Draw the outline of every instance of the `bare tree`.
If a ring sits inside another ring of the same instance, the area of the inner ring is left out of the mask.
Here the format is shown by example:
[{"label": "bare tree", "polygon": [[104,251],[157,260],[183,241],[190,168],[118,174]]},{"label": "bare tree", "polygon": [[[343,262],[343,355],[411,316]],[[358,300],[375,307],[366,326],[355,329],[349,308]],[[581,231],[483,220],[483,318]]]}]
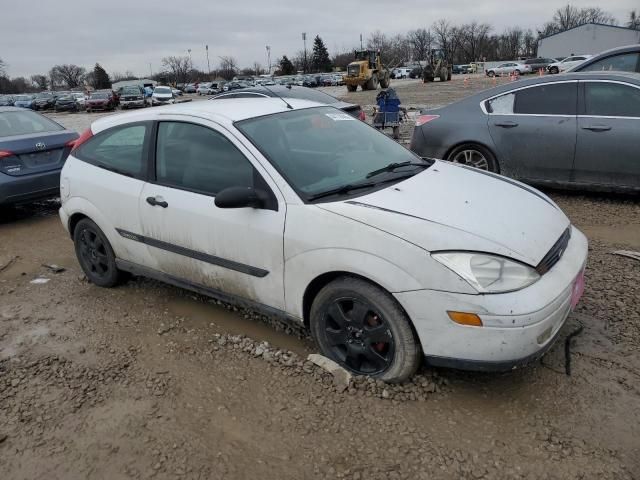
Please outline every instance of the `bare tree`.
[{"label": "bare tree", "polygon": [[69,88],[75,88],[81,85],[86,72],[85,68],[72,64],[65,64],[63,65],[57,65],[52,68],[50,72],[50,76],[52,80],[52,85],[63,83],[65,85]]},{"label": "bare tree", "polygon": [[380,30],[377,30],[371,34],[367,40],[367,48],[371,50],[380,51],[382,55],[386,55],[391,49],[391,43],[388,37]]},{"label": "bare tree", "polygon": [[218,71],[219,75],[226,80],[231,80],[235,76],[238,69],[237,62],[234,57],[228,56],[220,57],[220,65]]},{"label": "bare tree", "polygon": [[49,83],[48,79],[46,75],[38,74],[36,75],[32,75],[30,78],[31,82],[39,89],[42,90],[46,90],[48,87]]},{"label": "bare tree", "polygon": [[460,45],[464,55],[465,62],[471,62],[479,60],[482,55],[482,51],[485,49],[492,26],[486,23],[480,24],[474,21],[472,23],[463,25],[460,29]]},{"label": "bare tree", "polygon": [[434,39],[433,35],[429,29],[421,28],[409,32],[407,36],[412,49],[412,53],[413,59],[418,61],[425,60],[429,57],[430,52]]},{"label": "bare tree", "polygon": [[5,75],[6,77],[6,63],[0,57],[0,76],[4,77]]},{"label": "bare tree", "polygon": [[512,60],[517,58],[520,54],[523,42],[524,32],[520,27],[515,27],[507,30],[500,36],[500,41],[498,51],[499,58]]},{"label": "bare tree", "polygon": [[452,58],[459,43],[460,31],[457,27],[451,25],[449,21],[444,19],[440,19],[433,24],[432,29],[434,33],[436,42],[438,44],[439,48],[443,50],[447,58]]},{"label": "bare tree", "polygon": [[174,83],[184,83],[188,82],[190,73],[192,66],[189,56],[170,56],[162,58],[162,63],[163,67],[171,78]]},{"label": "bare tree", "polygon": [[331,60],[333,65],[341,70],[346,70],[348,64],[354,61],[354,51],[347,51],[345,52],[337,53],[333,56]]},{"label": "bare tree", "polygon": [[522,55],[528,58],[535,57],[537,54],[537,40],[533,33],[532,29],[528,29],[524,34],[522,41]]}]

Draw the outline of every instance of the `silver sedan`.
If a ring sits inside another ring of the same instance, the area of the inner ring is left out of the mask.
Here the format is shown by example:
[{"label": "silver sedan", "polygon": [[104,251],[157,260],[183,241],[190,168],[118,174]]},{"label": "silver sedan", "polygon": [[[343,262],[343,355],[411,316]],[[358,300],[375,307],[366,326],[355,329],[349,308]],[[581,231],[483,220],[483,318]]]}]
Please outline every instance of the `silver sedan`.
[{"label": "silver sedan", "polygon": [[412,150],[424,157],[440,158],[508,176],[533,184],[571,186],[586,189],[640,191],[640,165],[638,150],[638,133],[640,129],[640,73],[572,73],[556,76],[538,77],[490,89],[439,109],[423,110],[417,120],[411,143]]}]

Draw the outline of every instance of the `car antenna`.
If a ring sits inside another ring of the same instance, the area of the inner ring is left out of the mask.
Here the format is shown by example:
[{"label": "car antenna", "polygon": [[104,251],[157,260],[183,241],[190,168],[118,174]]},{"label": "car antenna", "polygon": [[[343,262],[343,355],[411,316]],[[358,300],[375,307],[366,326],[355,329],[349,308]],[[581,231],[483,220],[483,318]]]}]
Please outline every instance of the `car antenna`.
[{"label": "car antenna", "polygon": [[288,109],[293,109],[293,107],[281,96],[277,94],[277,93],[270,89],[265,85],[260,85],[276,97],[280,99],[284,102]]}]

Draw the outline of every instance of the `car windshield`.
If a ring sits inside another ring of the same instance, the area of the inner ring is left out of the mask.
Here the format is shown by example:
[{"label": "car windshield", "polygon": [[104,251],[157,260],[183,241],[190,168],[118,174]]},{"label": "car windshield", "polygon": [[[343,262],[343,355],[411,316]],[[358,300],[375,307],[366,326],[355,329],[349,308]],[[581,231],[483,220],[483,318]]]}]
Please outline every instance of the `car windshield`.
[{"label": "car windshield", "polygon": [[15,97],[16,102],[17,101],[27,101],[31,100],[31,97],[27,95],[19,95]]},{"label": "car windshield", "polygon": [[52,97],[52,94],[47,92],[42,92],[44,93],[39,93],[36,98],[48,98]]},{"label": "car windshield", "polygon": [[136,88],[125,88],[127,89],[123,89],[122,93],[126,95],[140,95],[140,90]]},{"label": "car windshield", "polygon": [[[236,122],[236,126],[270,161],[281,173],[298,193],[307,200],[334,190],[343,188],[346,194],[355,187],[360,195],[366,191],[361,185],[371,189],[381,182],[396,181],[423,170],[413,165],[425,166],[425,162],[414,154],[385,135],[340,110],[330,107],[317,107],[263,116]],[[390,169],[388,174],[376,171],[391,165],[404,164],[397,170]]]},{"label": "car windshield", "polygon": [[105,93],[94,93],[89,97],[92,99],[104,99],[108,98],[108,95]]},{"label": "car windshield", "polygon": [[171,90],[167,87],[156,87],[154,91],[154,93],[165,94],[170,94],[171,92]]},{"label": "car windshield", "polygon": [[0,137],[56,131],[64,130],[62,126],[42,115],[29,111],[9,111],[0,113]]}]

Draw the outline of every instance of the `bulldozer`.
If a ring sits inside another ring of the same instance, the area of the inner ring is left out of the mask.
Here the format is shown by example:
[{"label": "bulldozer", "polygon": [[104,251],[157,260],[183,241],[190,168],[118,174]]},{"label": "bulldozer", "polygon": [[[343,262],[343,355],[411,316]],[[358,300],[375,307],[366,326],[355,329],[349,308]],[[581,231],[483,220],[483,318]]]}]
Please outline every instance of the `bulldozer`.
[{"label": "bulldozer", "polygon": [[352,92],[356,91],[358,86],[365,90],[376,90],[379,85],[383,88],[388,88],[390,81],[390,71],[382,64],[380,51],[368,50],[357,50],[354,52],[355,60],[347,66],[347,74],[344,78],[348,91]]},{"label": "bulldozer", "polygon": [[450,81],[452,77],[452,72],[453,68],[451,62],[446,58],[444,50],[440,49],[432,49],[430,54],[429,63],[424,68],[422,73],[423,83],[433,82],[435,78],[439,78],[441,82]]}]

